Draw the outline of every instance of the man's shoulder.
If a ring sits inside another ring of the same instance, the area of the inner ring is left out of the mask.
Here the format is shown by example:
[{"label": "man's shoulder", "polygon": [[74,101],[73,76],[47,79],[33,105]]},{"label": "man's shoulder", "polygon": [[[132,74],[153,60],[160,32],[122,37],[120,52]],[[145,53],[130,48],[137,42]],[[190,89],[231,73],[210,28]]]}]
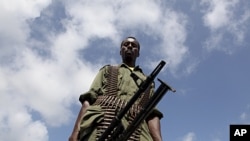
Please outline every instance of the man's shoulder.
[{"label": "man's shoulder", "polygon": [[104,69],[108,67],[112,65],[109,64],[107,64],[103,66],[99,69],[101,70],[102,69]]},{"label": "man's shoulder", "polygon": [[109,64],[107,64],[103,66],[99,69],[99,71],[103,71],[108,70],[106,69],[112,65]]},{"label": "man's shoulder", "polygon": [[112,64],[107,64],[105,65],[99,69],[102,70],[106,70],[111,67],[115,67],[119,68],[121,66],[119,65],[114,65],[116,64],[110,65]]}]

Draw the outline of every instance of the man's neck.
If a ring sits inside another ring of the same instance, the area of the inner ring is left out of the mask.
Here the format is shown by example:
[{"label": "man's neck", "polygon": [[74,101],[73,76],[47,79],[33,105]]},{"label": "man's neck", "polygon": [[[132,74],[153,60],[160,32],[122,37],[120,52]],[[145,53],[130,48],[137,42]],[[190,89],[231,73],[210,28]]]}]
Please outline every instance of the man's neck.
[{"label": "man's neck", "polygon": [[128,66],[133,68],[134,66],[135,68],[135,62],[122,62]]}]

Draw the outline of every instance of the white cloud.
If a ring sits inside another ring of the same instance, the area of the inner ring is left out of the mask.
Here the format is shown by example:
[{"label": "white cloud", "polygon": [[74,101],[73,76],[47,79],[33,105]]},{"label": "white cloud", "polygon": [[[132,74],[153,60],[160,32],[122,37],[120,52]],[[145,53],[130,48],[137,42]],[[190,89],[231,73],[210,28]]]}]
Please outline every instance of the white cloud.
[{"label": "white cloud", "polygon": [[246,123],[250,123],[250,103],[249,106],[248,104],[245,110],[246,111],[243,111],[240,115],[240,120]]},{"label": "white cloud", "polygon": [[[225,43],[225,39],[227,39],[229,44],[243,45],[246,40],[246,29],[248,25],[250,18],[250,12],[249,8],[246,7],[248,6],[243,4],[246,3],[238,0],[202,0],[201,5],[205,7],[203,9],[202,11],[204,14],[203,19],[204,25],[208,27],[209,28],[211,32],[211,36],[207,40],[205,44],[204,44],[206,49],[210,51],[215,49],[217,50],[221,50],[229,54],[233,52],[234,48]],[[222,40],[223,38],[224,42],[223,44]],[[231,38],[229,37],[232,36]]]},{"label": "white cloud", "polygon": [[[15,94],[11,92],[15,92],[17,91],[13,91],[10,87],[4,87],[7,89],[0,89],[1,94],[5,95],[1,95],[0,106],[1,106],[0,119],[0,124],[1,122],[0,129],[1,131],[0,136],[0,140],[18,140],[23,141],[32,140],[43,141],[48,140],[47,132],[48,132],[46,127],[44,123],[40,121],[36,120],[33,120],[28,110],[28,108],[26,108],[26,104],[27,104],[24,97],[23,97],[17,93]],[[3,77],[1,78],[5,78],[7,77]]]},{"label": "white cloud", "polygon": [[[76,103],[79,95],[82,91],[87,89],[94,76],[96,69],[90,66],[87,66],[76,60],[72,57],[64,60],[66,62],[71,62],[71,65],[67,64],[68,65],[63,64],[58,58],[54,60],[45,60],[35,54],[35,53],[28,49],[24,49],[10,67],[2,67],[0,72],[1,78],[0,84],[1,94],[7,96],[7,99],[1,99],[1,106],[0,123],[5,125],[4,129],[6,128],[12,131],[6,133],[6,136],[0,136],[0,140],[5,140],[5,137],[11,136],[10,134],[22,135],[23,140],[38,140],[35,138],[40,138],[39,140],[47,140],[47,126],[59,126],[68,122],[72,118],[72,114],[70,110],[70,106],[73,102]],[[15,112],[19,112],[18,119],[22,120],[17,128],[13,125],[20,123],[12,123],[17,120],[10,120],[11,117],[17,117]],[[36,136],[31,136],[27,133],[33,132],[31,128],[37,129],[38,127]],[[18,130],[14,130],[13,129],[20,129],[24,128],[27,129],[22,131],[28,134],[17,134]],[[34,110],[40,119],[36,121],[32,115]],[[11,107],[3,111],[3,107]],[[11,121],[6,123],[6,119]],[[9,112],[13,112],[13,114],[9,114]],[[20,108],[24,110],[19,110]]]},{"label": "white cloud", "polygon": [[21,54],[26,42],[26,40],[29,34],[29,29],[26,23],[26,20],[39,16],[41,10],[51,2],[42,0],[34,1],[18,0],[20,1],[6,0],[2,0],[0,7],[0,44],[1,48],[0,57],[0,74],[1,78],[0,83],[1,102],[0,103],[1,107],[0,118],[0,129],[1,131],[0,136],[0,140],[18,140],[23,141],[32,140],[43,141],[48,140],[47,129],[45,125],[42,121],[36,120],[33,119],[30,113],[29,108],[27,108],[28,104],[25,98],[14,85],[18,83],[23,83],[25,80],[27,83],[28,76],[24,79],[19,79],[16,75],[15,71],[18,71],[19,67],[23,65],[19,64],[13,64],[15,61],[15,57]]},{"label": "white cloud", "polygon": [[183,138],[182,141],[195,141],[196,140],[196,136],[195,133],[191,132],[187,133]]},{"label": "white cloud", "polygon": [[187,56],[189,54],[188,47],[184,44],[186,39],[187,33],[185,28],[187,21],[186,17],[182,13],[178,13],[171,10],[167,10],[163,19],[163,22],[161,27],[160,28],[160,33],[163,39],[162,46],[161,44],[162,50],[160,50],[165,59],[169,61],[169,66],[171,70],[173,74],[179,66],[184,60]]},{"label": "white cloud", "polygon": [[145,29],[146,27],[155,28],[155,26],[159,25],[159,21],[161,17],[162,13],[162,7],[155,1],[144,0],[140,0],[136,1],[136,2],[132,0],[127,0],[129,1],[122,1],[122,2],[118,4],[119,8],[117,8],[118,13],[117,14],[117,18],[118,26],[121,28],[126,28],[124,29],[130,28],[135,29],[139,27],[144,28],[139,30],[141,30]]},{"label": "white cloud", "polygon": [[94,1],[71,1],[71,0],[65,2],[66,11],[71,18],[67,26],[71,26],[75,28],[74,30],[78,31],[79,32],[81,36],[85,37],[87,39],[95,37],[100,38],[110,38],[115,40],[119,34],[117,31],[116,27],[114,25],[115,19],[116,21],[115,12],[113,6],[115,6],[112,2],[116,3],[113,1],[106,2],[93,0]]},{"label": "white cloud", "polygon": [[[53,126],[58,125],[65,124],[69,120],[71,113],[69,109],[70,105],[72,102],[73,98],[77,99],[78,95],[80,94],[82,89],[87,88],[82,86],[85,81],[88,85],[94,76],[90,69],[80,63],[76,62],[78,60],[71,60],[71,65],[63,65],[63,62],[56,60],[43,60],[37,56],[31,51],[27,49],[22,55],[22,58],[18,58],[17,63],[21,63],[21,67],[17,71],[13,70],[9,70],[6,75],[10,85],[12,85],[12,89],[16,91],[18,95],[22,95],[26,99],[23,99],[29,108],[39,112],[48,124]],[[86,74],[90,74],[84,79],[83,81],[83,77]],[[69,60],[75,58],[68,58],[65,62]]]},{"label": "white cloud", "polygon": [[24,20],[28,18],[38,17],[40,15],[40,11],[51,3],[51,0],[39,0],[33,1],[21,0],[17,1],[13,0],[2,0],[1,3],[2,9],[6,10],[7,12],[12,13],[17,17],[23,18]]},{"label": "white cloud", "polygon": [[204,0],[201,2],[208,4],[209,6],[207,10],[207,12],[204,16],[204,24],[209,27],[211,28],[209,29],[215,30],[219,28],[223,27],[229,24],[232,18],[235,6],[238,2],[238,0],[229,0],[231,1],[225,0]]},{"label": "white cloud", "polygon": [[[24,44],[27,37],[29,33],[29,29],[26,23],[26,19],[31,19],[36,17],[39,16],[41,10],[50,4],[50,0],[38,0],[34,1],[20,0],[17,1],[13,0],[3,0],[1,1],[0,10],[0,32],[1,32],[0,36],[0,40],[1,50],[0,57],[1,57],[7,53],[12,54],[13,48],[18,49],[20,49],[20,44]],[[12,46],[12,50],[8,47],[5,46]]]},{"label": "white cloud", "polygon": [[244,112],[240,115],[240,119],[242,120],[246,120],[247,118],[247,114],[248,113]]}]

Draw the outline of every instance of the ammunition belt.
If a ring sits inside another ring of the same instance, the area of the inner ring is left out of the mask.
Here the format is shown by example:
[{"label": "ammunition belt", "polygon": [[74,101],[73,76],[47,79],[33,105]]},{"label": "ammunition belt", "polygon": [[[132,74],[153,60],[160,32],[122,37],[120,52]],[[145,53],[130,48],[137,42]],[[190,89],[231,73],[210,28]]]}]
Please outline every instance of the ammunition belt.
[{"label": "ammunition belt", "polygon": [[[97,100],[92,104],[95,105],[100,105],[102,109],[104,112],[104,117],[100,124],[97,127],[97,139],[100,137],[109,126],[116,115],[127,103],[126,101],[120,99],[115,96],[108,96],[102,95],[104,96],[98,96]],[[129,110],[128,119],[129,125],[133,121],[137,113],[141,110],[141,106],[139,105],[134,104]],[[129,141],[139,141],[141,129],[139,128],[136,129],[134,133],[130,136]]]},{"label": "ammunition belt", "polygon": [[117,89],[118,79],[118,72],[119,74],[118,68],[119,70],[118,66],[109,66],[108,70],[107,83],[107,89],[105,93],[108,95],[112,96],[116,96],[118,91]]}]

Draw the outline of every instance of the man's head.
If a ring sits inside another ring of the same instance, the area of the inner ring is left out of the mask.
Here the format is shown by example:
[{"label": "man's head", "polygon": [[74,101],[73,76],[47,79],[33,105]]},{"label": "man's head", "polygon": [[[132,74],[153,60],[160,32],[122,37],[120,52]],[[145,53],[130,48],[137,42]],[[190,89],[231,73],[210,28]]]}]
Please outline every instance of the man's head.
[{"label": "man's head", "polygon": [[124,39],[121,44],[120,54],[122,58],[123,63],[124,63],[130,66],[130,67],[134,67],[135,66],[136,58],[139,57],[140,45],[136,38],[134,37],[128,37]]}]

